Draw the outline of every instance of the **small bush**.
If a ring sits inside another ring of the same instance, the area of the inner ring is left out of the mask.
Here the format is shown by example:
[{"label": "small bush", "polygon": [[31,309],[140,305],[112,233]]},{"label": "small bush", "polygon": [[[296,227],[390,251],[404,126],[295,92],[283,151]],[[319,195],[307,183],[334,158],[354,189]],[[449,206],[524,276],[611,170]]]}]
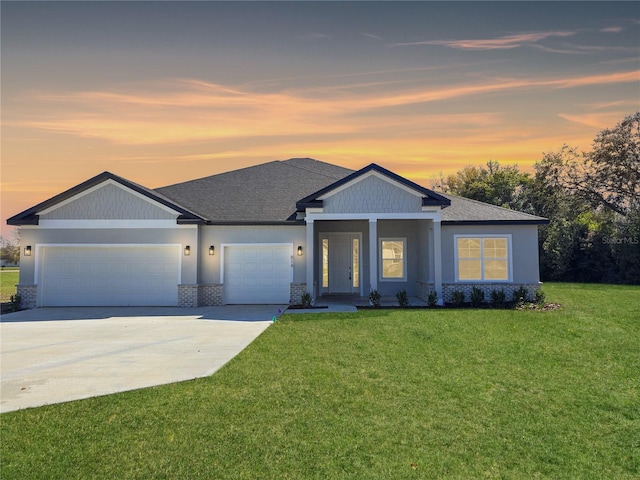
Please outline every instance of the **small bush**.
[{"label": "small bush", "polygon": [[301,295],[301,305],[304,307],[310,307],[312,303],[312,298],[310,294],[311,293],[305,292]]},{"label": "small bush", "polygon": [[11,295],[10,300],[10,305],[11,309],[13,312],[17,312],[21,308],[22,302],[21,296],[17,294],[13,295]]},{"label": "small bush", "polygon": [[435,307],[437,304],[438,298],[436,292],[432,292],[434,291],[430,292],[428,296],[427,301],[429,307]]},{"label": "small bush", "polygon": [[377,290],[372,290],[369,295],[370,304],[377,308],[378,307],[380,307],[380,303],[381,295]]},{"label": "small bush", "polygon": [[539,306],[543,305],[545,302],[546,295],[545,294],[539,287],[538,289],[536,289],[534,293],[534,297],[535,303]]},{"label": "small bush", "polygon": [[407,293],[405,290],[401,290],[397,292],[396,297],[401,308],[405,308],[409,306],[409,303]]},{"label": "small bush", "polygon": [[473,287],[472,290],[470,297],[470,300],[473,306],[476,307],[480,306],[485,300],[485,295],[483,290],[477,287]]},{"label": "small bush", "polygon": [[452,292],[452,304],[457,307],[461,306],[464,303],[465,299],[465,295],[463,291],[455,290],[457,291]]},{"label": "small bush", "polygon": [[503,307],[506,300],[506,295],[504,291],[504,289],[498,290],[494,289],[491,293],[491,302],[494,306],[499,307]]},{"label": "small bush", "polygon": [[513,296],[512,298],[513,302],[518,303],[523,303],[527,300],[527,296],[528,294],[526,289],[524,286],[520,286],[518,289],[513,292]]}]

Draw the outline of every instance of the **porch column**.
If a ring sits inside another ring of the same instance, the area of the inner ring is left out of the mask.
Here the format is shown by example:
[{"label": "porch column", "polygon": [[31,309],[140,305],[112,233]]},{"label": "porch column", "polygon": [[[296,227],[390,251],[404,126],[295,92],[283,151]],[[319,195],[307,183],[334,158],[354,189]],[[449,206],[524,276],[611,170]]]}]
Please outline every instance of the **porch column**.
[{"label": "porch column", "polygon": [[314,241],[314,223],[313,219],[306,218],[306,223],[306,290],[314,299],[316,293],[314,287]]},{"label": "porch column", "polygon": [[378,259],[377,250],[377,219],[369,219],[369,266],[370,286],[370,290],[377,290],[377,257]]},{"label": "porch column", "polygon": [[437,295],[439,305],[444,305],[442,285],[442,263],[441,240],[441,222],[439,218],[433,220],[434,260],[434,289]]}]

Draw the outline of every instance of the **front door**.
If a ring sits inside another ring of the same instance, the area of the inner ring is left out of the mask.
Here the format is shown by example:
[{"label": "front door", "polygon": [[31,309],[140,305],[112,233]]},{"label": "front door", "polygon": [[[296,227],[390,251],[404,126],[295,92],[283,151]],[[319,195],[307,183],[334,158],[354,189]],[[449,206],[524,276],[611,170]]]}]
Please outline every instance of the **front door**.
[{"label": "front door", "polygon": [[353,233],[337,233],[333,234],[328,234],[322,238],[323,252],[322,266],[323,280],[323,290],[328,293],[360,293],[360,287],[359,283],[360,273],[360,235]]}]

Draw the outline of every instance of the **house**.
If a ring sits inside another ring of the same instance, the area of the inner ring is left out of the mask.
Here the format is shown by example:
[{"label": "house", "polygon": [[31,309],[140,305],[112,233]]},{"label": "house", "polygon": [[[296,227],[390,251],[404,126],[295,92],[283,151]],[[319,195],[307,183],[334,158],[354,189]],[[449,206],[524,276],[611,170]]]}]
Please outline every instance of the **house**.
[{"label": "house", "polygon": [[530,293],[539,285],[537,227],[547,219],[451,195],[436,193],[373,163],[357,171],[307,158],[299,158],[262,164],[152,190],[106,171],[9,219],[8,224],[21,226],[22,252],[19,292],[26,307],[55,306],[165,305],[196,306],[231,304],[297,304],[305,291],[316,297],[334,294],[367,295],[372,289],[391,296],[401,290],[425,300],[433,290],[441,301],[449,301],[453,290],[464,290],[468,296],[473,285],[483,289],[487,297],[493,289],[504,289],[506,295],[523,285]]}]

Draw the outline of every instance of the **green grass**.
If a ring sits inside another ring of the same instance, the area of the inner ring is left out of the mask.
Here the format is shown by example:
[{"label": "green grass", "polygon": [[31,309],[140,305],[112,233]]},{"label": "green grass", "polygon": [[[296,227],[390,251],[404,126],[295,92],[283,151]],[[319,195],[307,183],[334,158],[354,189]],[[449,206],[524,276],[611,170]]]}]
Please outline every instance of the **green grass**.
[{"label": "green grass", "polygon": [[19,269],[15,268],[2,268],[0,271],[0,302],[4,303],[10,301],[11,296],[16,294],[16,286],[19,280]]},{"label": "green grass", "polygon": [[564,308],[548,312],[500,310],[362,311],[355,314],[286,315],[219,372],[210,378],[0,415],[2,439],[2,479],[79,478],[354,479],[457,478],[639,478],[640,469],[640,287],[591,285],[546,284],[547,301],[561,302]]}]

